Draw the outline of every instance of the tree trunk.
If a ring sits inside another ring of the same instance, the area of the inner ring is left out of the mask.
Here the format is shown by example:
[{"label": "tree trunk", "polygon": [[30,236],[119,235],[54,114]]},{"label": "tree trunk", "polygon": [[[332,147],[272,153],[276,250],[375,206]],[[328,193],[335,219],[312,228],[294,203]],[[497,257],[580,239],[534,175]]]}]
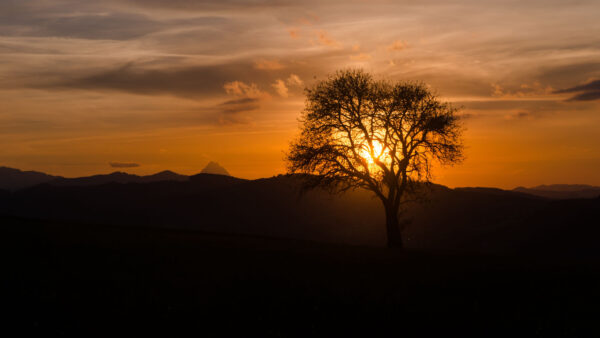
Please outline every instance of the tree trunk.
[{"label": "tree trunk", "polygon": [[388,248],[402,249],[403,247],[402,237],[399,225],[398,216],[398,210],[392,206],[385,204],[386,216],[387,243]]}]

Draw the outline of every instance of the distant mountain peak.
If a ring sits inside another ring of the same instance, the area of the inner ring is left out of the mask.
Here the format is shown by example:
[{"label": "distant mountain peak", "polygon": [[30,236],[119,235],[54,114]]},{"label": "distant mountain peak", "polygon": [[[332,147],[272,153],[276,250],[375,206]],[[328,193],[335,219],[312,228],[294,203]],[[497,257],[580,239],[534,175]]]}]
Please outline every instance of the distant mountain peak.
[{"label": "distant mountain peak", "polygon": [[220,175],[231,176],[230,175],[226,169],[216,162],[212,161],[210,161],[201,172],[201,173],[206,174],[215,174]]}]

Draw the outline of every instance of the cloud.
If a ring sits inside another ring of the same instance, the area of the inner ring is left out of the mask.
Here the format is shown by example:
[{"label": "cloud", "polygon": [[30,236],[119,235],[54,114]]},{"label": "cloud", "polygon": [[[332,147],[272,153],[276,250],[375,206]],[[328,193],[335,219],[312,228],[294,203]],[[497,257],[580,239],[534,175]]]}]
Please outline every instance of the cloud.
[{"label": "cloud", "polygon": [[295,74],[291,74],[286,80],[278,79],[271,85],[275,90],[279,96],[286,98],[289,96],[289,87],[301,87],[304,83],[299,77],[299,76]]},{"label": "cloud", "polygon": [[246,124],[250,122],[250,118],[243,113],[254,111],[260,108],[260,99],[256,98],[245,97],[240,99],[226,101],[216,106],[217,111],[216,120],[219,124],[223,125],[242,124]]},{"label": "cloud", "polygon": [[276,60],[261,59],[254,62],[254,68],[262,70],[276,70],[284,68],[284,67],[280,62]]},{"label": "cloud", "polygon": [[271,86],[275,89],[275,90],[279,96],[286,98],[287,98],[289,94],[288,93],[289,91],[284,81],[279,79]]},{"label": "cloud", "polygon": [[399,51],[404,49],[407,48],[407,43],[401,40],[397,40],[390,44],[391,45],[387,46],[387,50],[391,52],[395,51]]},{"label": "cloud", "polygon": [[575,95],[568,99],[568,101],[589,101],[596,100],[600,99],[600,80],[596,80],[585,84],[565,89],[554,91],[554,93],[580,93]]},{"label": "cloud", "polygon": [[140,167],[140,164],[136,163],[126,162],[109,162],[110,167],[117,168],[129,168]]},{"label": "cloud", "polygon": [[[241,80],[233,80],[237,77],[244,75],[249,78],[260,78],[258,72],[249,72],[247,64],[228,64],[204,66],[177,67],[173,69],[165,68],[151,68],[139,67],[132,63],[128,63],[117,67],[113,67],[90,74],[80,74],[86,70],[65,71],[58,74],[45,74],[46,81],[41,83],[31,83],[26,86],[33,88],[53,90],[65,89],[110,90],[146,95],[165,94],[194,99],[201,99],[219,95],[223,93],[223,88],[229,93],[238,95],[257,96],[261,93],[256,84],[248,85]],[[55,80],[48,80],[48,78],[58,78]]]},{"label": "cloud", "polygon": [[225,84],[223,87],[227,94],[237,97],[235,99],[229,100],[217,105],[218,121],[221,124],[245,124],[250,122],[250,118],[242,113],[258,110],[261,106],[261,102],[270,98],[269,94],[260,90],[257,84],[253,83],[248,84],[241,81],[233,81]]},{"label": "cloud", "polygon": [[290,74],[290,75],[286,81],[286,83],[290,86],[301,86],[305,83],[295,74]]},{"label": "cloud", "polygon": [[300,29],[291,28],[287,30],[289,34],[292,39],[296,39],[299,38]]},{"label": "cloud", "polygon": [[199,25],[213,25],[223,20],[217,17],[196,17],[193,21],[182,19],[164,20],[156,19],[146,15],[119,10],[105,4],[104,7],[97,4],[81,2],[75,3],[67,1],[60,1],[44,3],[40,1],[21,1],[3,0],[0,6],[0,30],[3,36],[28,37],[56,37],[98,40],[130,40],[177,26],[190,24]]},{"label": "cloud", "polygon": [[496,83],[491,84],[492,90],[492,96],[499,98],[511,99],[518,98],[534,97],[547,96],[553,92],[553,88],[548,85],[543,85],[538,81],[534,81],[530,83],[523,83],[519,85],[513,85],[505,87],[500,85]]},{"label": "cloud", "polygon": [[505,119],[508,120],[518,120],[529,119],[533,116],[532,115],[530,112],[526,111],[517,111],[512,113],[511,113],[504,116]]},{"label": "cloud", "polygon": [[350,59],[356,61],[367,61],[371,59],[371,55],[367,53],[361,53],[354,55],[350,55]]},{"label": "cloud", "polygon": [[567,100],[569,101],[587,101],[600,100],[600,91],[596,91],[592,92],[587,92],[576,95]]},{"label": "cloud", "polygon": [[[548,65],[541,61],[539,67],[537,64],[534,68],[539,68],[535,75],[538,80],[551,85],[555,88],[560,88],[565,86],[565,84],[581,83],[582,79],[596,79],[600,78],[600,62],[597,61],[598,57],[592,60],[582,61],[578,59],[574,58],[558,65],[552,64]],[[585,50],[583,45],[580,49]]]},{"label": "cloud", "polygon": [[248,98],[244,98],[226,101],[220,104],[219,103],[220,112],[226,114],[235,114],[243,112],[252,111],[257,109],[260,107],[259,103],[260,99],[256,98],[252,98],[246,97]]},{"label": "cloud", "polygon": [[248,97],[249,98],[254,98],[262,96],[264,94],[258,87],[255,83],[247,84],[241,81],[234,81],[230,82],[226,82],[223,86],[227,94],[231,95]]},{"label": "cloud", "polygon": [[115,3],[124,3],[122,2],[133,4],[142,8],[148,8],[167,9],[181,11],[201,11],[212,10],[216,11],[221,10],[240,10],[245,11],[257,9],[258,10],[266,8],[281,7],[289,7],[296,3],[291,1],[271,0],[243,1],[245,0],[224,0],[220,1],[200,0],[171,0],[167,1],[161,0],[120,0]]},{"label": "cloud", "polygon": [[323,30],[317,32],[318,42],[319,44],[331,47],[339,47],[341,44],[337,41],[331,38],[327,32]]}]

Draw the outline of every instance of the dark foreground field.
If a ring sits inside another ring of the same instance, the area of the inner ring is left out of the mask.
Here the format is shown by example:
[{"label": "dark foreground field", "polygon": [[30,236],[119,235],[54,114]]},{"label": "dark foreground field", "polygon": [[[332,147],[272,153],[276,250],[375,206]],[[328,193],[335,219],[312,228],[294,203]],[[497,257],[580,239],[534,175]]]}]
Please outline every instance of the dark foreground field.
[{"label": "dark foreground field", "polygon": [[110,227],[33,221],[11,218],[0,218],[2,256],[2,336],[109,336],[158,334],[164,336],[296,336],[430,336],[561,336],[586,337],[599,335],[600,268],[592,262],[546,261],[542,258],[519,258],[416,252],[402,253],[382,248],[358,247],[253,237],[223,236],[187,231]]}]

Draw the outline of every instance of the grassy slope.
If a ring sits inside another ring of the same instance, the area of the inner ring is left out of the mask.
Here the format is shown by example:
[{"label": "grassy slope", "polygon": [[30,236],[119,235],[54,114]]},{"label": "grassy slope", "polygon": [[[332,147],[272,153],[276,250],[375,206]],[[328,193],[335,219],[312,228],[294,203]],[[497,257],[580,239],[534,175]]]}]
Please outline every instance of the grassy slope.
[{"label": "grassy slope", "polygon": [[198,337],[204,334],[228,336],[338,336],[352,334],[379,336],[386,332],[395,336],[408,332],[419,335],[456,332],[478,336],[503,336],[518,333],[528,336],[588,336],[595,330],[600,274],[594,265],[488,256],[472,256],[415,252],[401,253],[379,248],[346,246],[243,236],[223,236],[205,233],[154,229],[125,228],[42,222],[0,217],[0,233],[3,265],[2,292],[3,306],[11,315],[3,317],[5,330],[16,329],[23,333],[41,333],[45,335],[92,335],[161,333],[168,336],[187,331]]}]

